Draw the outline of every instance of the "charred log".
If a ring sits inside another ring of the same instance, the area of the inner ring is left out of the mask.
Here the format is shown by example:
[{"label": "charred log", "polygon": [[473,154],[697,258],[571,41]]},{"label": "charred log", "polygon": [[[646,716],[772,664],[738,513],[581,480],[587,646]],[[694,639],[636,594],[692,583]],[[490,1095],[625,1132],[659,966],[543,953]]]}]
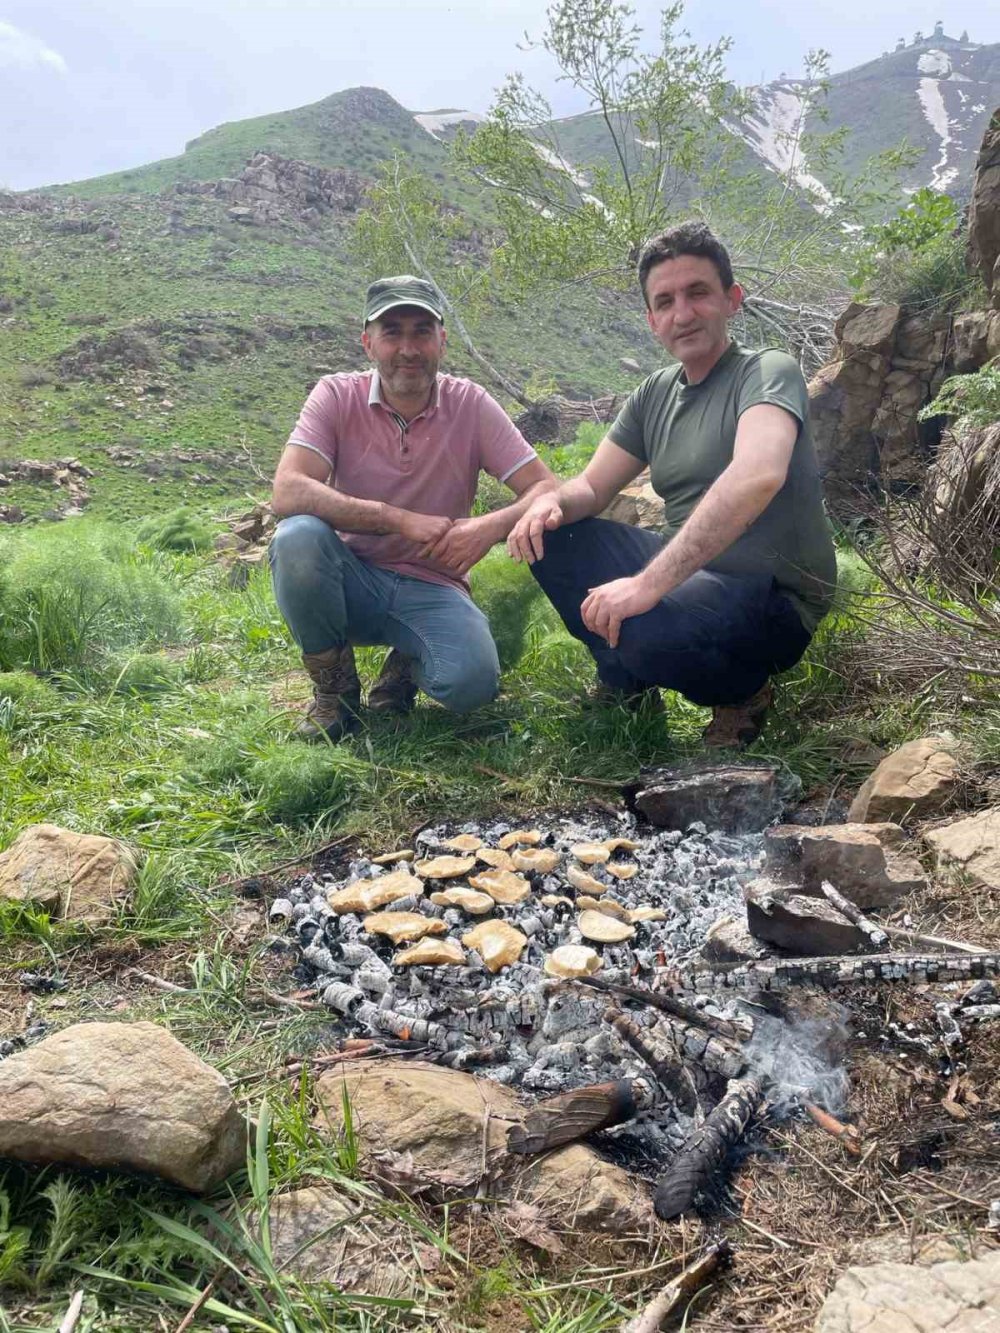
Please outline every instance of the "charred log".
[{"label": "charred log", "polygon": [[654,1195],[654,1208],[660,1219],[673,1220],[689,1210],[697,1194],[720,1169],[728,1152],[742,1137],[763,1096],[762,1079],[753,1077],[731,1082],[725,1096],[700,1127],[693,1132],[674,1158],[665,1174],[658,1183]]},{"label": "charred log", "polygon": [[511,1125],[507,1135],[507,1146],[510,1151],[520,1154],[536,1154],[581,1138],[593,1132],[633,1119],[639,1112],[652,1106],[654,1099],[652,1087],[642,1079],[627,1079],[581,1087],[540,1102],[528,1112],[522,1124]]},{"label": "charred log", "polygon": [[752,1020],[741,1016],[741,1021],[737,1022],[709,1014],[690,1003],[651,989],[611,982],[599,977],[589,976],[574,979],[576,983],[656,1009],[682,1020],[688,1024],[703,1028],[723,1039],[734,1041],[748,1041],[753,1032]]},{"label": "charred log", "polygon": [[698,1105],[697,1092],[692,1080],[679,1065],[675,1048],[671,1045],[662,1045],[647,1031],[616,1009],[610,1008],[604,1013],[604,1019],[647,1065],[662,1088],[688,1113],[695,1111]]},{"label": "charred log", "polygon": [[1000,952],[973,954],[938,954],[920,955],[887,953],[861,956],[835,956],[780,960],[761,960],[674,973],[671,978],[690,991],[708,993],[730,989],[769,992],[809,986],[830,990],[845,986],[892,982],[913,984],[967,982],[1000,975]]}]

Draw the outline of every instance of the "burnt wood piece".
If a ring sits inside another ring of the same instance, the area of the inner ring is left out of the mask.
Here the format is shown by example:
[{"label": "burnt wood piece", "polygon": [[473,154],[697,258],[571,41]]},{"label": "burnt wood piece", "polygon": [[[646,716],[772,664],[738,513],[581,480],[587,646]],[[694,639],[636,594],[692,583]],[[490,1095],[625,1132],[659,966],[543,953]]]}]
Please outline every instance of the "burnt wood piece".
[{"label": "burnt wood piece", "polygon": [[702,1029],[669,1014],[660,1013],[647,1030],[656,1048],[673,1048],[677,1063],[699,1065],[707,1071],[730,1079],[739,1077],[746,1067],[746,1058],[741,1048],[721,1038],[708,1034]]},{"label": "burnt wood piece", "polygon": [[689,1114],[697,1110],[698,1102],[695,1088],[680,1066],[674,1047],[657,1045],[649,1033],[617,1009],[609,1008],[604,1014],[604,1019],[647,1065],[662,1088]]},{"label": "burnt wood piece", "polygon": [[843,986],[872,984],[879,982],[904,982],[910,984],[968,982],[1000,975],[1000,952],[971,954],[905,954],[885,953],[876,955],[819,957],[781,960],[759,960],[736,964],[718,964],[710,968],[675,972],[672,979],[694,993],[711,993],[729,989],[755,991],[784,991],[797,987],[815,987],[831,991]]},{"label": "burnt wood piece", "polygon": [[526,1114],[523,1124],[514,1124],[507,1131],[507,1149],[519,1154],[536,1154],[581,1138],[592,1132],[633,1119],[641,1110],[648,1109],[653,1103],[652,1089],[643,1079],[625,1079],[580,1087],[540,1102]]},{"label": "burnt wood piece", "polygon": [[871,952],[876,953],[887,948],[889,944],[888,935],[879,925],[864,915],[858,906],[839,892],[830,882],[823,880],[820,885],[821,891],[830,904],[865,935]]},{"label": "burnt wood piece", "polygon": [[748,1040],[753,1031],[752,1020],[746,1019],[743,1029],[737,1024],[721,1017],[708,1014],[690,1003],[646,988],[610,982],[602,978],[590,976],[574,978],[574,982],[603,992],[632,1000],[637,1003],[660,1010],[717,1035],[722,1038],[737,1042]]},{"label": "burnt wood piece", "polygon": [[669,1317],[690,1301],[708,1278],[730,1260],[731,1247],[728,1241],[722,1240],[712,1245],[672,1280],[644,1309],[641,1313],[621,1326],[620,1333],[658,1333]]},{"label": "burnt wood piece", "polygon": [[697,1193],[721,1167],[728,1152],[742,1137],[763,1096],[763,1082],[757,1076],[742,1080],[731,1080],[726,1094],[705,1120],[689,1137],[673,1159],[658,1183],[654,1195],[654,1209],[662,1220],[672,1220],[689,1211]]}]

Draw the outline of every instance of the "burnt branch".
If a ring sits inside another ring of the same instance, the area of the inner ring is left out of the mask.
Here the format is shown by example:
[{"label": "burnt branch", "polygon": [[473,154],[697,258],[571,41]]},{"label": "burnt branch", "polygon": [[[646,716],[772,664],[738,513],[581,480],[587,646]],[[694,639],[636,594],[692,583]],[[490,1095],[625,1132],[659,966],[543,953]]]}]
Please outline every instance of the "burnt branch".
[{"label": "burnt branch", "polygon": [[709,993],[730,989],[756,991],[779,991],[811,986],[826,990],[847,986],[889,982],[917,984],[973,981],[1000,975],[1000,952],[950,953],[920,955],[887,953],[861,956],[828,956],[777,961],[761,960],[677,973],[674,978],[692,992]]},{"label": "burnt branch", "polygon": [[537,1154],[576,1140],[596,1131],[634,1119],[639,1112],[652,1107],[654,1099],[652,1087],[643,1079],[627,1079],[577,1088],[538,1103],[526,1114],[523,1124],[511,1125],[507,1135],[508,1151],[520,1154]]},{"label": "burnt branch", "polygon": [[741,1138],[763,1098],[763,1087],[761,1078],[751,1077],[744,1080],[732,1080],[725,1096],[709,1115],[704,1123],[690,1135],[658,1183],[654,1195],[654,1209],[662,1220],[672,1220],[689,1211],[697,1194],[721,1168],[729,1151]]}]

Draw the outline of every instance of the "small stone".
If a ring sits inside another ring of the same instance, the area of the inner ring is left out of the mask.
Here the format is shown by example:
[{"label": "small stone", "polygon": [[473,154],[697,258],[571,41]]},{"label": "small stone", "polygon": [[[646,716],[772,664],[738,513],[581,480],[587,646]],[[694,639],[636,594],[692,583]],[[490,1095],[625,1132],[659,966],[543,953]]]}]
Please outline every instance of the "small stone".
[{"label": "small stone", "polygon": [[105,836],[76,833],[51,824],[38,824],[26,828],[0,856],[0,899],[32,904],[51,915],[94,924],[106,922],[132,889],[136,875],[135,855],[123,844]]},{"label": "small stone", "polygon": [[605,869],[611,875],[621,880],[627,880],[633,878],[638,871],[638,866],[634,863],[610,861],[606,864]]},{"label": "small stone", "polygon": [[482,847],[475,853],[478,860],[493,868],[513,871],[515,867],[509,852],[496,848]]},{"label": "small stone", "polygon": [[495,904],[494,898],[490,894],[459,886],[432,893],[429,898],[433,904],[444,907],[456,907],[472,916],[486,915],[493,911]]},{"label": "small stone", "polygon": [[594,949],[581,945],[561,945],[547,955],[543,969],[546,975],[565,978],[574,978],[594,974],[601,968],[602,962],[600,955]]},{"label": "small stone", "polygon": [[903,821],[923,819],[939,814],[953,797],[958,786],[959,768],[955,753],[956,745],[953,740],[942,737],[925,737],[904,744],[883,759],[860,789],[848,813],[849,822]]},{"label": "small stone", "polygon": [[578,926],[584,938],[603,943],[619,943],[634,937],[635,931],[633,925],[617,920],[603,911],[585,910],[578,915]]},{"label": "small stone", "polygon": [[465,961],[465,952],[456,940],[449,938],[432,938],[428,937],[394,955],[392,962],[393,966],[407,966],[426,965],[439,966],[462,965]]},{"label": "small stone", "polygon": [[387,935],[394,943],[420,939],[427,935],[439,935],[447,933],[447,924],[439,919],[427,917],[419,913],[400,911],[398,912],[375,912],[365,916],[364,925],[365,933]]},{"label": "small stone", "polygon": [[419,874],[431,879],[440,879],[455,878],[465,875],[474,868],[476,861],[475,857],[465,857],[444,855],[415,863],[414,869]]},{"label": "small stone", "polygon": [[586,910],[601,912],[622,921],[627,921],[629,917],[628,910],[614,900],[607,898],[593,898],[588,895],[578,895],[576,902],[577,907]]},{"label": "small stone", "polygon": [[662,921],[667,919],[667,914],[663,909],[650,907],[652,906],[644,905],[631,910],[627,914],[627,919],[630,923],[634,923],[644,921]]},{"label": "small stone", "polygon": [[572,1143],[528,1161],[517,1178],[517,1192],[538,1205],[558,1226],[570,1231],[602,1231],[614,1236],[650,1234],[655,1226],[655,1219],[646,1188],[621,1167],[606,1161],[585,1143]]},{"label": "small stone", "polygon": [[611,851],[606,844],[590,842],[576,843],[570,847],[570,854],[583,864],[589,865],[606,863],[610,858]]},{"label": "small stone", "polygon": [[471,834],[461,834],[445,841],[441,845],[451,851],[465,853],[476,852],[483,844],[481,838]]},{"label": "small stone", "polygon": [[542,833],[537,830],[521,830],[509,832],[498,839],[498,847],[503,850],[522,845],[537,845],[542,840]]},{"label": "small stone", "polygon": [[596,897],[605,893],[609,886],[592,876],[577,865],[571,864],[566,867],[565,875],[568,882],[573,888]]},{"label": "small stone", "polygon": [[489,869],[469,878],[469,882],[472,887],[489,895],[495,902],[511,905],[524,900],[532,890],[530,884],[525,878],[510,871],[494,869]]},{"label": "small stone", "polygon": [[396,852],[391,852],[370,858],[371,864],[380,866],[404,862],[412,862],[415,858],[415,853],[413,849],[403,849]]},{"label": "small stone", "polygon": [[526,871],[541,874],[549,873],[555,869],[560,860],[559,854],[553,850],[541,848],[526,848],[517,850],[512,853],[512,858],[515,868]]},{"label": "small stone", "polygon": [[708,962],[741,962],[764,956],[767,950],[751,934],[745,920],[739,920],[732,916],[726,915],[717,919],[708,930],[700,951],[701,956]]},{"label": "small stone", "polygon": [[485,921],[462,936],[462,941],[468,948],[476,950],[482,958],[485,966],[490,972],[495,973],[505,966],[516,963],[528,942],[527,936],[503,920]]},{"label": "small stone", "polygon": [[841,915],[826,899],[796,894],[766,878],[760,878],[751,882],[746,889],[748,928],[754,937],[798,955],[811,956],[839,955],[870,951],[869,941],[861,929]]}]

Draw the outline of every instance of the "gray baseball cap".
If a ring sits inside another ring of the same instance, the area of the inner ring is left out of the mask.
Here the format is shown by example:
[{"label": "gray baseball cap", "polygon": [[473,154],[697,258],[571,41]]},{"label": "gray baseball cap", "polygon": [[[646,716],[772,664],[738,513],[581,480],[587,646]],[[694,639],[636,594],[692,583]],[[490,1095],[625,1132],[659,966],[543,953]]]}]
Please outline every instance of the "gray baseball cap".
[{"label": "gray baseball cap", "polygon": [[443,323],[443,310],[440,295],[431,283],[413,275],[399,275],[376,280],[367,288],[364,313],[364,324],[379,318],[392,308],[400,306],[415,306],[426,310]]}]

